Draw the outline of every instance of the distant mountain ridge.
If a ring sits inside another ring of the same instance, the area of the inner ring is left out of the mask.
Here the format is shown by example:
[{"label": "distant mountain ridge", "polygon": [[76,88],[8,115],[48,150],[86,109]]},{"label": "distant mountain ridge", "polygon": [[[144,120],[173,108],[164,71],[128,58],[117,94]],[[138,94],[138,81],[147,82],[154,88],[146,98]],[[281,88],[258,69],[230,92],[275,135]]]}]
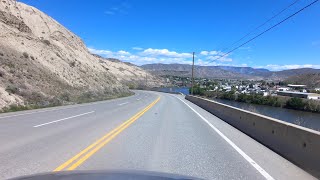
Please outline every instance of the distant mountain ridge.
[{"label": "distant mountain ridge", "polygon": [[262,73],[266,73],[271,72],[267,69],[259,68],[246,67],[242,67],[226,66],[215,66],[222,69],[223,69],[227,71],[230,71],[242,74],[246,74],[248,75]]},{"label": "distant mountain ridge", "polygon": [[[147,65],[143,65],[140,67],[156,75],[161,75],[159,76],[167,75],[180,76],[184,77],[191,76],[192,72],[191,71],[192,66],[187,64],[145,64]],[[236,78],[240,77],[244,78],[248,78],[247,75],[225,70],[215,66],[195,66],[194,72],[196,77],[211,78],[213,77],[218,78]]]},{"label": "distant mountain ridge", "polygon": [[[243,79],[253,79],[257,80],[261,79],[280,80],[284,80],[292,76],[296,76],[304,74],[316,73],[320,73],[320,69],[305,68],[285,70],[279,71],[271,71],[267,69],[259,68],[245,67],[223,66],[195,66],[195,77],[212,78],[220,78]],[[154,74],[159,75],[166,75],[187,76],[191,76],[191,65],[185,64],[162,64],[149,64],[143,65],[140,67]]]},{"label": "distant mountain ridge", "polygon": [[298,84],[303,84],[308,86],[306,87],[315,88],[320,88],[320,73],[309,73],[307,74],[303,74],[292,76],[291,76],[285,80],[287,83]]}]

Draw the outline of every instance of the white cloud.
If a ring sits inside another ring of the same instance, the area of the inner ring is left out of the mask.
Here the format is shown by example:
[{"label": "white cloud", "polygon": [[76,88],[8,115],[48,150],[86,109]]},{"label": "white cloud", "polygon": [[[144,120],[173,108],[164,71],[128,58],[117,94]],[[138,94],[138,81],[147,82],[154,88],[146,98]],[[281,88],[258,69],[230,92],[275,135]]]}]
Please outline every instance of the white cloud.
[{"label": "white cloud", "polygon": [[226,55],[225,55],[226,53],[219,51],[211,50],[213,51],[202,51],[201,50],[200,55],[205,56],[207,56],[204,58],[210,62],[213,61],[227,62],[231,62],[233,61],[232,59],[228,57],[229,55],[230,54]]},{"label": "white cloud", "polygon": [[104,55],[108,56],[113,54],[113,52],[108,50],[99,50],[92,48],[88,48],[88,49],[91,53],[100,55]]},{"label": "white cloud", "polygon": [[202,51],[201,50],[200,55],[206,56],[211,55],[223,55],[224,53],[220,51],[216,51],[215,50],[211,51]]},{"label": "white cloud", "polygon": [[255,68],[265,68],[271,70],[277,71],[281,70],[292,69],[307,68],[311,68],[320,69],[320,65],[308,64],[304,64],[300,65],[294,64],[280,65],[272,64],[268,64],[270,65],[262,66],[258,66]]},{"label": "white cloud", "polygon": [[[192,64],[192,53],[188,53],[171,51],[167,49],[157,49],[149,48],[144,50],[139,47],[132,47],[139,52],[131,52],[125,51],[126,50],[121,50],[113,52],[109,50],[101,50],[92,48],[88,48],[91,53],[98,54],[108,58],[114,58],[119,59],[123,61],[128,61],[132,63],[140,65],[140,64],[153,63],[164,63],[171,64],[169,63]],[[219,58],[221,53],[217,51],[208,51],[206,52],[202,52],[199,54],[207,54],[210,55],[202,59],[197,59],[195,63],[199,65],[215,65],[219,62],[231,62],[233,59],[226,57]]]},{"label": "white cloud", "polygon": [[118,7],[114,7],[112,8],[111,9],[111,10],[116,11],[120,10],[119,9]]},{"label": "white cloud", "polygon": [[121,50],[117,52],[119,55],[130,55],[130,53],[126,51],[122,50]]},{"label": "white cloud", "polygon": [[130,62],[139,65],[151,63],[164,63],[168,64],[173,63],[187,64],[191,64],[191,58],[189,58],[190,54],[182,53],[178,53],[173,51],[165,50],[159,50],[155,49],[155,51],[149,47],[148,51],[147,51],[132,53],[122,50],[117,51],[113,52],[109,50],[100,50],[92,48],[88,48],[91,53],[98,54],[103,56],[107,58],[115,58],[124,61]]},{"label": "white cloud", "polygon": [[116,13],[114,11],[110,11],[108,10],[104,12],[105,14],[110,15],[114,15]]},{"label": "white cloud", "polygon": [[201,51],[200,54],[201,55],[207,56],[209,53],[208,51]]},{"label": "white cloud", "polygon": [[232,62],[233,60],[227,56],[221,57],[220,55],[216,55],[214,56],[209,56],[208,55],[207,60],[213,61],[228,62]]},{"label": "white cloud", "polygon": [[174,51],[170,51],[167,49],[155,49],[149,48],[147,49],[142,52],[141,51],[141,55],[156,56],[163,56],[170,57],[187,58],[191,58],[192,56],[192,54],[190,53],[178,53]]},{"label": "white cloud", "polygon": [[92,48],[88,48],[89,51],[94,54],[103,55],[107,57],[110,56],[115,56],[117,55],[121,57],[125,57],[129,55],[130,55],[132,54],[128,52],[123,50],[120,50],[116,52],[113,52],[109,50],[100,50]]},{"label": "white cloud", "polygon": [[205,66],[216,66],[217,64],[217,62],[209,62],[201,59],[197,59],[196,64],[196,65]]},{"label": "white cloud", "polygon": [[249,50],[247,51],[251,50],[251,47],[249,46],[245,47],[239,47],[239,50]]},{"label": "white cloud", "polygon": [[[95,48],[88,48],[89,51],[94,54],[98,54],[108,58],[115,58],[124,61],[130,62],[137,65],[147,64],[154,63],[162,63],[169,64],[173,63],[186,64],[192,64],[192,53],[179,53],[174,51],[170,51],[166,49],[155,49],[149,48],[143,51],[133,52],[128,52],[124,50],[115,51],[94,49]],[[213,50],[207,53],[208,55],[205,56],[206,53],[200,52],[201,56],[195,60],[195,65],[214,66],[220,65],[233,66],[239,66],[246,67],[249,65],[245,64],[236,65],[230,62],[234,61],[227,56],[220,58],[223,53],[216,51],[216,55]],[[317,64],[290,64],[284,65],[271,64],[263,66],[257,66],[254,68],[264,68],[276,71],[288,69],[307,68],[313,68],[320,69],[320,64],[316,65]]]},{"label": "white cloud", "polygon": [[126,2],[124,2],[119,4],[115,4],[115,7],[110,8],[105,11],[104,13],[108,15],[123,14],[128,14],[128,11],[126,10],[129,10],[130,6],[131,5]]},{"label": "white cloud", "polygon": [[223,54],[222,52],[216,51],[210,51],[209,53],[210,55],[214,55]]},{"label": "white cloud", "polygon": [[[101,50],[92,48],[88,48],[91,53],[98,54],[108,58],[114,58],[119,59],[123,61],[127,61],[138,65],[150,63],[164,63],[169,64],[173,63],[188,64],[192,64],[192,54],[190,53],[180,53],[166,49],[157,49],[149,48],[142,51],[141,50],[137,52],[133,53],[128,52],[124,50],[121,50],[113,52],[109,50]],[[195,63],[198,65],[208,65],[212,66],[214,65],[218,65],[217,61],[222,62],[230,62],[233,60],[230,58],[226,57],[220,58],[219,60],[215,60],[221,56],[216,55],[214,56],[206,56],[205,60],[198,58]],[[216,51],[211,51],[207,53],[209,54],[220,54]],[[134,47],[136,48],[131,48],[134,49],[141,49],[138,47]]]},{"label": "white cloud", "polygon": [[141,51],[144,49],[140,47],[133,47],[132,49],[134,50]]}]

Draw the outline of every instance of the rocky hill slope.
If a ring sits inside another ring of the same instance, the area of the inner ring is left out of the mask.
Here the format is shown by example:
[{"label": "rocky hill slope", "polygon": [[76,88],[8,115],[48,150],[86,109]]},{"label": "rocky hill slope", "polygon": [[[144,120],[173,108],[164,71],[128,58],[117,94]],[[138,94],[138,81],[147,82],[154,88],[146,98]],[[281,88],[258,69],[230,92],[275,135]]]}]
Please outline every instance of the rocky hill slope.
[{"label": "rocky hill slope", "polygon": [[297,69],[293,69],[278,71],[274,72],[270,72],[267,77],[273,79],[277,78],[283,80],[284,80],[292,76],[306,75],[307,74],[320,73],[320,69],[306,68],[301,68]]},{"label": "rocky hill slope", "polygon": [[35,104],[47,105],[51,103],[57,103],[87,99],[91,100],[103,97],[114,97],[129,93],[128,86],[136,86],[144,82],[147,75],[148,77],[148,84],[152,86],[161,84],[161,80],[138,67],[134,66],[118,61],[110,61],[100,57],[91,54],[81,39],[53,19],[37,9],[22,3],[11,0],[0,0],[0,109],[11,104],[17,104],[24,105],[28,103]]},{"label": "rocky hill slope", "polygon": [[[244,79],[253,79],[257,80],[268,79],[277,81],[280,80],[284,80],[291,76],[296,76],[305,74],[316,73],[320,73],[320,69],[305,68],[284,70],[280,71],[270,71],[266,69],[262,69],[249,67],[244,67],[222,66],[195,66],[195,77],[216,78]],[[191,65],[185,64],[147,64],[140,66],[144,69],[152,73],[159,75],[187,76],[190,77],[191,75]]]},{"label": "rocky hill slope", "polygon": [[[175,76],[190,77],[192,73],[191,71],[192,67],[191,65],[185,64],[148,64],[140,66],[144,69],[156,75],[162,76],[166,75]],[[225,70],[215,66],[195,66],[194,71],[195,77],[212,78],[235,78],[233,79],[249,78],[246,74],[242,74],[235,72]]]},{"label": "rocky hill slope", "polygon": [[251,75],[255,75],[253,76],[257,75],[270,72],[269,70],[261,68],[244,67],[225,66],[214,66],[216,67],[224,70],[233,72],[242,74]]},{"label": "rocky hill slope", "polygon": [[296,84],[303,84],[308,86],[306,87],[313,88],[320,88],[320,73],[311,73],[309,74],[303,74],[292,76],[291,76],[285,80],[287,83]]}]

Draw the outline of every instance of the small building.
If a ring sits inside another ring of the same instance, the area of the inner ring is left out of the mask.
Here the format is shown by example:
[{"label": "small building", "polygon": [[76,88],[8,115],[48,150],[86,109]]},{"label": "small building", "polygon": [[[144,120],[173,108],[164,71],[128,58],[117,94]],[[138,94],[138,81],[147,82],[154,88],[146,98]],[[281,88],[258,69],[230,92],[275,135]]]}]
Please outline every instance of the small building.
[{"label": "small building", "polygon": [[293,97],[302,98],[309,99],[320,100],[320,94],[312,93],[297,92],[289,91],[280,91],[276,93],[278,94],[276,95],[282,96],[286,96]]},{"label": "small building", "polygon": [[175,81],[175,84],[178,86],[183,86],[185,84],[181,81]]},{"label": "small building", "polygon": [[288,84],[287,86],[293,90],[303,92],[307,92],[305,88],[306,88],[306,85],[300,85]]},{"label": "small building", "polygon": [[230,86],[227,86],[223,87],[224,90],[231,91],[232,87]]},{"label": "small building", "polygon": [[307,86],[305,85],[299,85],[289,84],[286,86],[293,88],[305,88]]},{"label": "small building", "polygon": [[313,93],[309,93],[308,99],[320,100],[320,94]]},{"label": "small building", "polygon": [[281,87],[277,89],[277,90],[281,92],[284,91],[289,91],[289,88],[287,87]]}]

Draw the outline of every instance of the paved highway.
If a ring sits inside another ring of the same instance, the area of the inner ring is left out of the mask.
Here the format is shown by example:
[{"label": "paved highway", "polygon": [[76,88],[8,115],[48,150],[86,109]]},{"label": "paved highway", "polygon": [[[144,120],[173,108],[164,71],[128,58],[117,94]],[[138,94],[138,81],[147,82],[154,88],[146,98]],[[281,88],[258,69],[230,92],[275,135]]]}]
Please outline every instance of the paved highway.
[{"label": "paved highway", "polygon": [[128,169],[166,172],[197,177],[207,179],[315,179],[311,175],[218,118],[188,101],[181,95],[176,95],[154,92],[136,91],[134,96],[93,103],[4,114],[0,114],[0,179],[4,179],[43,172],[70,170],[83,170]]}]

